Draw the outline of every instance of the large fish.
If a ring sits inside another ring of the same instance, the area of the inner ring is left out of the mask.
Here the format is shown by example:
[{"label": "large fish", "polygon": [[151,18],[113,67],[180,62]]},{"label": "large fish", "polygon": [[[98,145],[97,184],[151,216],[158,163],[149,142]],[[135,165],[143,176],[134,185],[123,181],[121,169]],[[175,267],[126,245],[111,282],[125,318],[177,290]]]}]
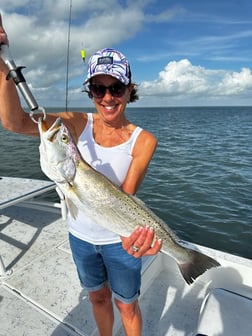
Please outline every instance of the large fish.
[{"label": "large fish", "polygon": [[169,227],[142,202],[137,198],[124,192],[118,187],[111,182],[104,176],[95,170],[82,158],[68,129],[62,122],[59,117],[49,129],[43,120],[39,120],[39,130],[41,139],[40,150],[40,161],[42,171],[52,180],[56,183],[65,196],[70,211],[73,216],[76,216],[79,209],[85,212],[96,223],[122,236],[129,236],[138,225],[148,225],[154,228],[156,237],[162,239],[162,247],[161,251],[169,255],[175,259],[182,274],[186,282],[190,284],[200,275],[210,268],[219,266],[219,263],[213,259],[197,251],[188,248],[183,245]]}]

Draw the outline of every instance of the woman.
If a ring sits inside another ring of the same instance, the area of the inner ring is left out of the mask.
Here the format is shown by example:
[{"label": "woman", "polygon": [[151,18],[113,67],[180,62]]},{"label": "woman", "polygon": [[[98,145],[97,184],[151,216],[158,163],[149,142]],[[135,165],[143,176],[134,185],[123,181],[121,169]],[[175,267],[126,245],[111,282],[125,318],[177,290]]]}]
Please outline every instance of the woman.
[{"label": "woman", "polygon": [[[136,126],[126,118],[125,111],[127,103],[137,100],[136,86],[131,81],[130,65],[124,55],[113,49],[104,49],[95,53],[89,60],[87,77],[84,84],[89,96],[93,101],[96,110],[94,114],[63,112],[59,114],[65,124],[70,130],[84,159],[129,194],[135,194],[140,186],[157,144],[155,137],[150,133]],[[78,218],[74,219],[69,214],[69,238],[73,256],[81,283],[88,291],[98,329],[101,336],[111,336],[114,318],[112,300],[113,295],[115,303],[120,312],[125,332],[128,336],[141,336],[142,324],[141,314],[138,302],[141,278],[141,256],[155,254],[161,249],[161,240],[153,240],[154,234],[153,229],[148,227],[139,227],[128,237],[121,237],[95,224],[83,213],[79,212]],[[11,131],[28,135],[39,136],[37,126],[23,110],[13,82],[5,80],[9,70],[0,59],[0,115],[2,126]],[[0,43],[8,44],[7,36],[2,25],[0,16]],[[52,114],[47,114],[47,122],[51,125],[57,117]]]}]

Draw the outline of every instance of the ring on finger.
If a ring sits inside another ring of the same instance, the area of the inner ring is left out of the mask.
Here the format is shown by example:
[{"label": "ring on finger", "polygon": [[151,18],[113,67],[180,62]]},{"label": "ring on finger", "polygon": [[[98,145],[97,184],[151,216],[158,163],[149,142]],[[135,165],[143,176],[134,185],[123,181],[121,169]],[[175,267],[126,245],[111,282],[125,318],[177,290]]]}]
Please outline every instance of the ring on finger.
[{"label": "ring on finger", "polygon": [[132,245],[131,248],[133,252],[138,252],[139,251],[139,247],[138,247],[134,245]]}]

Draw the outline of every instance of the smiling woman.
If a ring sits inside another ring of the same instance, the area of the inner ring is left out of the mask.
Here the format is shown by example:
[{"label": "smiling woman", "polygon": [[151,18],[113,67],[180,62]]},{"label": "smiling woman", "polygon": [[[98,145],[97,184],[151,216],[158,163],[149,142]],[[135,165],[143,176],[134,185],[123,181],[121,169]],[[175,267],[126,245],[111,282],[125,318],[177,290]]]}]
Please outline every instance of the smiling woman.
[{"label": "smiling woman", "polygon": [[[46,122],[48,126],[55,125],[56,118],[60,116],[64,124],[71,132],[76,142],[79,152],[87,163],[104,175],[126,193],[135,194],[144,179],[148,166],[156,148],[157,141],[153,135],[132,123],[126,117],[125,111],[128,103],[134,101],[138,98],[135,85],[131,80],[131,73],[129,63],[125,56],[115,49],[102,49],[94,54],[90,59],[88,65],[88,72],[85,84],[96,108],[96,113],[90,114],[64,111],[57,115],[47,113]],[[103,227],[105,217],[101,217],[98,224],[94,219],[91,212],[96,210],[89,206],[88,211],[79,210],[77,215],[70,212],[68,217],[70,245],[81,283],[88,290],[98,328],[101,334],[112,335],[114,317],[113,313],[112,294],[116,305],[120,312],[126,334],[140,336],[142,328],[142,320],[138,300],[141,282],[141,256],[146,255],[152,255],[161,250],[162,241],[154,239],[155,231],[149,227],[134,230],[129,237],[123,237]],[[5,63],[0,60],[0,93],[1,99],[0,116],[3,127],[20,133],[39,136],[37,126],[23,110],[13,82],[6,80],[8,69]],[[2,26],[0,29],[0,42],[6,43],[7,36]],[[49,132],[48,139],[51,141],[55,131],[53,126],[53,132]],[[68,174],[65,174],[65,183],[69,185]],[[41,158],[42,166],[45,161]]]}]

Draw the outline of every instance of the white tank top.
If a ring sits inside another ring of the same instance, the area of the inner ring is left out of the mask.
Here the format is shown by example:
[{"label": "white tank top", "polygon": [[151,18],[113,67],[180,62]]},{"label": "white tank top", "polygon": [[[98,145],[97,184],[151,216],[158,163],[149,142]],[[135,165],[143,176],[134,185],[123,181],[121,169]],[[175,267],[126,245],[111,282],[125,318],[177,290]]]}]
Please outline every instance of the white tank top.
[{"label": "white tank top", "polygon": [[[104,147],[97,144],[93,136],[93,115],[89,112],[87,124],[78,140],[77,146],[82,156],[85,160],[88,163],[95,169],[107,177],[118,186],[122,185],[125,179],[132,160],[132,153],[136,140],[142,129],[138,126],[132,134],[129,140],[119,145],[111,147]],[[73,235],[92,244],[99,245],[114,243],[122,241],[118,235],[92,222],[92,219],[86,216],[84,212],[79,211],[77,218],[72,218],[70,214],[68,218],[69,230]]]}]

